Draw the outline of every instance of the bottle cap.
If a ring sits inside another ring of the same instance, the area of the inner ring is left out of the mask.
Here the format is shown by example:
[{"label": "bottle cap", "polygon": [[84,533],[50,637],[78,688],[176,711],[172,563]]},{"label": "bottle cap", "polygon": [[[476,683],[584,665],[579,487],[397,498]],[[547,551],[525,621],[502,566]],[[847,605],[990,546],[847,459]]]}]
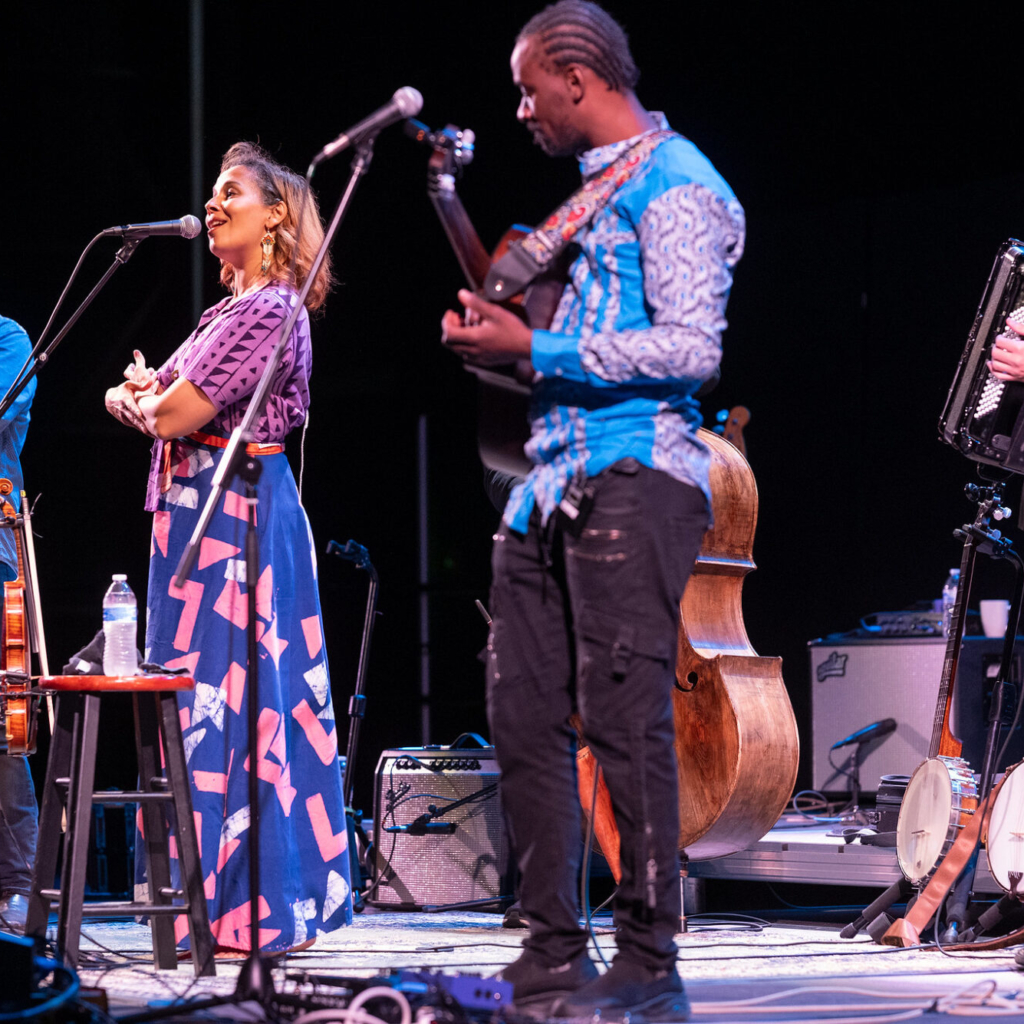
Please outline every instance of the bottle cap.
[{"label": "bottle cap", "polygon": [[112,574],[112,581],[126,581],[126,574]]}]

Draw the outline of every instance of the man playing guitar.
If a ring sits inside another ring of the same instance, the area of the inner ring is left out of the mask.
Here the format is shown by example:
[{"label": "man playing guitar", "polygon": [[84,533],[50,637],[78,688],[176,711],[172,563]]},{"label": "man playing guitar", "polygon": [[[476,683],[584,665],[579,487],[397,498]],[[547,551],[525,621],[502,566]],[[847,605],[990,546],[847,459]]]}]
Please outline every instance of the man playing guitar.
[{"label": "man playing guitar", "polygon": [[[694,435],[701,422],[695,392],[718,372],[726,301],[744,237],[743,211],[727,184],[698,149],[641,106],[633,90],[638,76],[623,29],[604,11],[586,0],[561,0],[530,20],[519,35],[510,63],[521,97],[517,116],[548,156],[578,155],[585,181],[607,177],[616,187],[581,218],[573,207],[559,223],[572,222],[579,250],[549,329],[531,330],[510,310],[460,290],[466,318],[448,310],[443,319],[443,343],[470,364],[532,363],[530,474],[511,494],[494,547],[488,674],[488,714],[502,775],[501,791],[522,876],[522,906],[531,928],[522,956],[501,975],[513,984],[516,1008],[537,1015],[641,1020],[684,1019],[688,1005],[675,965],[678,913],[678,802],[672,704],[680,600],[707,526],[709,453]],[[621,837],[622,879],[614,902],[618,953],[609,971],[601,977],[588,957],[574,892],[581,853],[571,712],[578,709],[586,738],[603,768]]]}]

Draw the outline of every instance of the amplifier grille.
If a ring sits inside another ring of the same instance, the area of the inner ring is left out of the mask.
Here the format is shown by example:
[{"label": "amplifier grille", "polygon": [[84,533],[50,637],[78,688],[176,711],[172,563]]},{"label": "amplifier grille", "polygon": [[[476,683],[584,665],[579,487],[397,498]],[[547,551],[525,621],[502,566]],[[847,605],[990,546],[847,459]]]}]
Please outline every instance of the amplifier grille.
[{"label": "amplifier grille", "polygon": [[383,752],[376,768],[374,804],[374,850],[375,876],[382,879],[370,901],[376,904],[414,909],[510,897],[508,848],[498,792],[499,773],[492,748],[464,751],[405,748]]}]

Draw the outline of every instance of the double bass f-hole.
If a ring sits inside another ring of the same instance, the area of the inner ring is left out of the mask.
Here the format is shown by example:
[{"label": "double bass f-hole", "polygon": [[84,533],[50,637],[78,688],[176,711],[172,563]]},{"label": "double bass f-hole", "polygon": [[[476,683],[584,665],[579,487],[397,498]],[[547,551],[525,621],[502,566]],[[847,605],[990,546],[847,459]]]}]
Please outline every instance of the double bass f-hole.
[{"label": "double bass f-hole", "polygon": [[677,677],[674,682],[676,689],[685,693],[691,692],[698,684],[699,680],[698,674],[694,671],[690,671],[682,678]]}]

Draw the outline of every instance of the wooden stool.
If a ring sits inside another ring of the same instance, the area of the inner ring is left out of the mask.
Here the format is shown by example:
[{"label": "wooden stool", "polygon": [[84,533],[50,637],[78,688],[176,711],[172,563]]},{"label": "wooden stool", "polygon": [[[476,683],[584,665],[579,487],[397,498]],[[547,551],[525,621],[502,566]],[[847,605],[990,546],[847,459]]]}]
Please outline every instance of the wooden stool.
[{"label": "wooden stool", "polygon": [[[38,844],[25,935],[44,938],[51,902],[58,903],[57,950],[66,965],[74,967],[78,959],[82,917],[149,915],[156,967],[177,969],[173,916],[187,914],[195,974],[215,975],[212,934],[210,928],[175,690],[194,690],[193,678],[170,675],[126,677],[80,675],[41,677],[40,689],[56,693],[56,715],[41,806]],[[92,803],[139,803],[142,813],[149,901],[84,903],[84,896]],[[114,693],[132,693],[140,792],[93,792],[101,696]],[[174,808],[181,889],[171,889],[169,837],[162,805],[169,802]],[[60,889],[51,889],[55,877],[65,806],[67,829],[63,837],[63,859]],[[167,776],[161,775],[161,751]]]}]

